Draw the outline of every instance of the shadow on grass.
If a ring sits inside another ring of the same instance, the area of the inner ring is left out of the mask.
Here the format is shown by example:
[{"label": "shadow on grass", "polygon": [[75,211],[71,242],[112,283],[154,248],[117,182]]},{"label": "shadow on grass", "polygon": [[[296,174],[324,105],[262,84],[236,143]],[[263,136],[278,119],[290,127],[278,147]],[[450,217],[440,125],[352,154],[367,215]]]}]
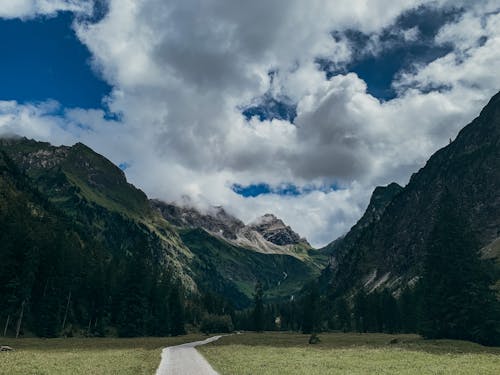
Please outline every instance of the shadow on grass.
[{"label": "shadow on grass", "polygon": [[199,340],[203,339],[203,335],[199,334],[191,334],[187,335],[174,337],[152,337],[130,338],[55,338],[51,339],[35,338],[22,338],[18,339],[8,338],[0,338],[0,345],[7,345],[19,351],[25,350],[56,351],[79,350],[107,350],[140,349],[152,350]]},{"label": "shadow on grass", "polygon": [[351,349],[356,347],[375,348],[395,348],[412,351],[419,351],[434,354],[473,354],[477,353],[492,354],[500,354],[500,347],[486,347],[472,342],[455,340],[425,340],[419,336],[414,334],[397,334],[393,335],[389,334],[373,333],[327,333],[319,334],[321,341],[317,344],[311,345],[308,343],[309,335],[303,334],[283,332],[265,332],[261,333],[247,333],[224,337],[218,341],[210,344],[212,346],[240,345],[255,346],[264,346],[290,348],[291,347],[306,347],[318,349]]}]

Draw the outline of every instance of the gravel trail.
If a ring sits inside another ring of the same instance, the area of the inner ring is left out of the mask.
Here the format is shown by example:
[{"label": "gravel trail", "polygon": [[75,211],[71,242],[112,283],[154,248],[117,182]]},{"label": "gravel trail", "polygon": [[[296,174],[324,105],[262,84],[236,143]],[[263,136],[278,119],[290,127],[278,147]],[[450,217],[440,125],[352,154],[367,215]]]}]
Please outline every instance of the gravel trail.
[{"label": "gravel trail", "polygon": [[159,366],[156,372],[156,375],[219,375],[205,359],[194,347],[202,345],[218,340],[221,336],[215,336],[205,340],[188,343],[176,346],[166,347],[162,352],[162,358]]}]

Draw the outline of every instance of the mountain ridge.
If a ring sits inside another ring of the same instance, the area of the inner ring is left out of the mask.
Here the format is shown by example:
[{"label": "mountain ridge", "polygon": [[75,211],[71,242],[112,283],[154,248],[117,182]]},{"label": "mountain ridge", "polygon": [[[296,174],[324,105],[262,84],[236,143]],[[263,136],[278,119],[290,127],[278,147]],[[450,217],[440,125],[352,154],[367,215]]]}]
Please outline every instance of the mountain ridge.
[{"label": "mountain ridge", "polygon": [[377,218],[363,222],[364,218],[369,218],[369,210],[359,222],[341,239],[327,246],[334,252],[328,268],[323,274],[323,281],[327,281],[334,290],[345,292],[354,288],[363,287],[368,290],[386,287],[396,291],[413,282],[421,275],[426,243],[436,219],[436,210],[443,193],[448,192],[452,195],[470,227],[478,238],[481,246],[487,246],[500,236],[500,197],[498,193],[500,185],[500,93],[497,93],[476,118],[461,130],[455,140],[435,153],[420,170],[412,175],[408,184],[393,196]]},{"label": "mountain ridge", "polygon": [[[292,250],[272,244],[279,251],[261,252],[270,259],[263,263],[253,247],[243,246],[236,241],[225,244],[218,240],[228,240],[214,229],[223,224],[227,226],[227,233],[244,226],[239,220],[228,214],[221,208],[214,209],[214,216],[204,216],[192,209],[191,218],[197,219],[187,228],[181,217],[164,215],[157,209],[158,202],[150,199],[139,189],[127,182],[124,172],[107,159],[81,143],[70,146],[53,146],[45,142],[39,142],[20,137],[0,138],[0,151],[22,170],[30,184],[76,225],[98,241],[109,257],[123,257],[136,252],[138,246],[143,247],[161,267],[168,267],[181,282],[189,293],[205,292],[198,287],[208,290],[229,291],[225,298],[236,298],[231,302],[240,307],[247,306],[251,301],[253,286],[261,276],[273,298],[288,298],[300,289],[299,280],[314,279],[320,272],[321,268],[326,262],[326,257],[316,252],[311,256],[303,249]],[[229,264],[233,267],[248,268],[243,274],[246,278],[230,279],[231,274],[216,264]],[[210,246],[213,259],[211,259],[212,274],[208,273],[204,264],[200,262],[205,246]],[[192,230],[196,228],[196,220],[206,222],[207,218],[215,222],[206,234]],[[284,272],[288,274],[291,287],[283,288],[278,285]],[[293,258],[289,261],[278,261],[282,256]],[[294,275],[289,266],[301,270]],[[184,242],[188,238],[193,251]],[[218,288],[223,279],[224,288]]]},{"label": "mountain ridge", "polygon": [[174,203],[167,203],[153,198],[150,202],[152,208],[158,211],[167,221],[180,228],[201,228],[212,234],[233,245],[245,247],[255,251],[270,254],[287,254],[295,256],[312,248],[306,240],[302,238],[273,214],[266,214],[248,224],[228,213],[222,206],[214,206],[204,212],[194,207],[187,205],[182,206]]}]

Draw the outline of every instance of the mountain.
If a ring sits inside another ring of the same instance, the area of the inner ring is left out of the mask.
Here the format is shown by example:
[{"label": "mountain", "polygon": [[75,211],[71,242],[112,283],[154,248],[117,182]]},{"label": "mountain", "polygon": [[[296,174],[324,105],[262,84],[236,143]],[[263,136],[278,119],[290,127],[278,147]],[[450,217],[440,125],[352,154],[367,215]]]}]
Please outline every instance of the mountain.
[{"label": "mountain", "polygon": [[[175,252],[173,243],[164,240],[147,227],[147,211],[142,211],[139,203],[144,203],[144,194],[125,184],[123,176],[112,168],[104,174],[109,165],[98,157],[95,164],[85,164],[97,155],[80,145],[70,148],[58,148],[24,139],[1,139],[0,144],[0,281],[0,317],[7,332],[17,335],[29,331],[43,337],[53,337],[63,334],[105,335],[112,326],[121,336],[178,334],[183,332],[182,317],[172,314],[181,303],[179,279],[183,279],[186,290],[195,284],[181,269],[181,257]],[[105,184],[120,185],[124,189],[111,192],[104,188]],[[137,200],[126,202],[121,199],[126,195]]]},{"label": "mountain", "polygon": [[[127,182],[123,171],[108,160],[81,143],[70,146],[56,146],[19,137],[0,138],[0,152],[6,161],[18,173],[10,179],[22,179],[25,186],[48,205],[81,241],[82,248],[91,248],[99,254],[94,256],[102,260],[100,269],[122,269],[128,261],[145,261],[147,272],[166,275],[173,282],[178,279],[188,296],[206,293],[214,293],[240,309],[251,304],[253,288],[257,281],[261,281],[266,289],[266,298],[273,300],[287,299],[298,292],[304,282],[318,276],[327,259],[326,255],[312,248],[289,228],[277,219],[255,229],[247,226],[220,207],[213,208],[212,212],[203,214],[194,209],[178,207],[149,199],[143,192]],[[19,219],[15,233],[23,233],[27,230],[22,223],[31,218]],[[266,240],[264,236],[271,238],[286,244],[279,245]],[[23,206],[30,207],[35,205],[26,201]],[[117,274],[112,277],[122,277]]]},{"label": "mountain", "polygon": [[182,240],[195,256],[192,261],[191,266],[197,276],[195,279],[202,289],[211,291],[219,295],[226,296],[236,308],[243,308],[250,307],[252,303],[255,284],[260,281],[265,291],[265,298],[267,302],[277,302],[292,299],[299,294],[304,285],[308,282],[318,277],[323,266],[327,260],[326,255],[319,261],[310,257],[301,258],[287,254],[277,253],[269,254],[234,245],[200,228],[180,230]]},{"label": "mountain", "polygon": [[451,196],[457,208],[485,251],[485,255],[491,258],[499,256],[498,247],[500,231],[500,93],[493,97],[477,118],[460,131],[455,140],[434,154],[422,169],[412,176],[407,186],[402,188],[395,184],[375,189],[368,208],[364,215],[344,237],[327,246],[327,250],[333,253],[329,267],[323,272],[322,280],[329,283],[333,290],[341,293],[361,287],[369,291],[383,287],[396,291],[409,284],[413,284],[421,276],[426,247],[429,236],[436,224],[437,208],[444,196]]},{"label": "mountain", "polygon": [[128,242],[129,238],[146,237],[152,252],[158,253],[154,257],[162,263],[171,264],[185,285],[192,290],[195,286],[184,264],[191,255],[188,249],[184,247],[178,235],[169,223],[164,220],[150,208],[148,198],[143,192],[127,182],[123,171],[108,160],[81,143],[70,147],[64,146],[56,147],[47,143],[21,138],[0,138],[0,149],[29,180],[31,187],[35,189],[62,213],[72,219],[76,225],[88,231],[108,249],[118,249],[122,252],[130,251],[129,247],[135,247],[135,240]]},{"label": "mountain", "polygon": [[221,207],[212,207],[208,212],[204,213],[193,207],[185,206],[180,206],[173,204],[168,204],[159,200],[155,199],[150,201],[151,207],[159,212],[167,221],[176,226],[182,228],[202,228],[215,235],[219,235],[225,239],[230,240],[236,240],[238,234],[245,226],[244,222],[229,214]]},{"label": "mountain", "polygon": [[310,246],[306,240],[302,238],[296,233],[280,219],[271,214],[266,214],[259,218],[249,225],[249,230],[252,230],[260,234],[266,240],[274,244],[279,246],[303,244],[306,246]]},{"label": "mountain", "polygon": [[171,203],[166,203],[159,200],[150,200],[151,207],[158,211],[167,221],[180,228],[201,228],[214,235],[234,245],[248,248],[264,253],[279,253],[295,255],[294,250],[311,249],[311,246],[280,219],[271,214],[266,214],[246,226],[242,221],[226,212],[222,207],[212,207],[205,212],[189,206],[181,206]]},{"label": "mountain", "polygon": [[222,207],[212,207],[203,213],[194,207],[182,206],[151,199],[150,206],[176,227],[184,243],[195,255],[191,267],[195,272],[199,284],[220,294],[230,296],[236,307],[250,306],[254,285],[259,280],[266,290],[266,300],[277,301],[285,296],[289,298],[298,293],[304,284],[318,276],[327,263],[328,257],[326,252],[314,249],[288,226],[271,214],[267,214],[247,225],[240,220],[226,212]]}]

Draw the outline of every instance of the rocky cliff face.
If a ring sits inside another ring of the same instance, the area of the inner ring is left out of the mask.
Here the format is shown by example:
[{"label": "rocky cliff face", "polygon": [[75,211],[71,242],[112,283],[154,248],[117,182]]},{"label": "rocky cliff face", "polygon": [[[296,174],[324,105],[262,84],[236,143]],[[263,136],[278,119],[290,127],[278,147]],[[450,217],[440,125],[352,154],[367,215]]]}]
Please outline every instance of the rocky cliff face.
[{"label": "rocky cliff face", "polygon": [[245,226],[243,222],[235,217],[229,214],[221,207],[212,207],[206,214],[192,207],[183,207],[163,202],[159,200],[150,200],[151,207],[161,213],[164,218],[177,227],[202,228],[210,232],[218,234],[227,239],[234,240],[237,238],[237,233]]},{"label": "rocky cliff face", "polygon": [[253,230],[259,233],[268,241],[274,244],[282,246],[303,243],[307,244],[307,240],[303,239],[281,220],[272,214],[266,214],[259,218],[248,226],[250,230]]},{"label": "rocky cliff face", "polygon": [[158,200],[151,200],[150,204],[156,210],[168,221],[178,227],[183,228],[201,228],[233,244],[253,249],[260,252],[269,253],[289,253],[292,246],[298,246],[310,248],[308,242],[296,233],[280,219],[271,214],[264,215],[248,225],[246,225],[240,220],[229,214],[221,207],[213,207],[204,213],[192,207],[183,207],[173,204],[166,203]]},{"label": "rocky cliff face", "polygon": [[355,286],[363,285],[368,289],[384,286],[396,289],[416,279],[421,272],[427,238],[435,223],[437,205],[445,192],[451,194],[463,215],[483,246],[487,246],[500,236],[500,93],[494,96],[478,117],[461,131],[454,142],[435,153],[421,170],[412,176],[408,185],[403,189],[392,185],[382,190],[376,189],[366,213],[344,238],[330,245],[334,250],[331,266],[325,274],[337,290],[347,290]]}]

